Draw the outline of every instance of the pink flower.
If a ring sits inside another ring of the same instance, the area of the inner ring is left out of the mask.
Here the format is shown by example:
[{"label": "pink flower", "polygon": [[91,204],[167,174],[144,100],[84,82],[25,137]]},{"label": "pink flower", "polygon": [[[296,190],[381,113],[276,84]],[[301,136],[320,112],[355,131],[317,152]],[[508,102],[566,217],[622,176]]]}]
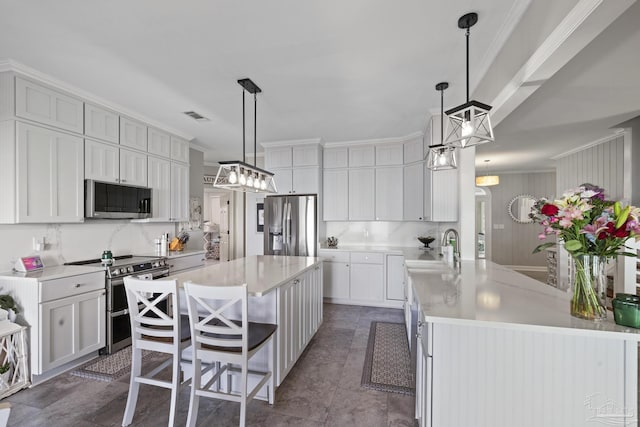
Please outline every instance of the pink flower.
[{"label": "pink flower", "polygon": [[545,240],[546,238],[546,237],[545,233],[542,233],[538,234],[538,239],[541,240]]},{"label": "pink flower", "polygon": [[572,225],[572,221],[571,219],[567,217],[564,217],[559,221],[559,225],[564,228],[570,228]]}]

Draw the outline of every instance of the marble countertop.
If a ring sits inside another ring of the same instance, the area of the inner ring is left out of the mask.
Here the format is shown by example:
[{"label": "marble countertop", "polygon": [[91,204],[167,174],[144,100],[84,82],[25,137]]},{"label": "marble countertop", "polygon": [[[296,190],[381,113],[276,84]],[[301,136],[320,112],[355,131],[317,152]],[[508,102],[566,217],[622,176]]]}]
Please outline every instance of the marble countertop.
[{"label": "marble countertop", "polygon": [[180,287],[187,280],[199,284],[214,286],[231,286],[246,283],[248,287],[248,294],[254,296],[262,296],[282,285],[303,272],[312,268],[322,261],[318,258],[312,257],[270,256],[251,256],[226,262],[209,265],[200,268],[169,276],[167,279],[176,279]]},{"label": "marble countertop", "polygon": [[523,329],[577,335],[601,335],[605,337],[640,341],[640,330],[617,325],[613,320],[613,313],[609,311],[607,320],[597,322],[587,321],[571,316],[569,310],[571,294],[542,284],[534,279],[492,262],[481,260],[474,261],[462,261],[460,272],[449,269],[442,271],[432,268],[409,268],[409,274],[415,297],[418,301],[427,321],[463,325]]},{"label": "marble countertop", "polygon": [[443,259],[439,255],[439,250],[436,248],[425,250],[418,246],[411,247],[391,246],[359,245],[340,245],[336,248],[329,248],[325,246],[320,248],[323,251],[337,251],[352,252],[356,251],[369,252],[381,252],[394,255],[403,255],[407,261],[411,264],[412,261],[429,262],[439,262]]},{"label": "marble countertop", "polygon": [[[177,258],[193,255],[200,254],[204,254],[206,251],[203,249],[194,249],[188,250],[187,249],[180,251],[168,251],[166,256],[168,259]],[[158,255],[152,251],[147,253],[139,254],[142,256],[157,257]]]},{"label": "marble countertop", "polygon": [[80,266],[68,266],[63,265],[59,266],[45,267],[43,270],[27,273],[13,271],[9,271],[0,273],[0,277],[13,278],[34,278],[40,281],[57,279],[91,273],[98,272],[104,272],[105,271],[103,267]]}]

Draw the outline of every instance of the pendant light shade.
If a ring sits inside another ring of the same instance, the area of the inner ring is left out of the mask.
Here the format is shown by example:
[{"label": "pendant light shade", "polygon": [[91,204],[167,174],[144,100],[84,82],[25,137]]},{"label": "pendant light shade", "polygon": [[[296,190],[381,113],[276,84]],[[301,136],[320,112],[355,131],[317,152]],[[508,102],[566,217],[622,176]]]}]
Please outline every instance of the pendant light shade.
[{"label": "pendant light shade", "polygon": [[466,30],[466,103],[449,110],[446,113],[448,118],[447,122],[447,136],[444,144],[456,147],[464,148],[494,141],[494,137],[489,114],[492,107],[486,104],[473,100],[469,101],[469,44],[470,28],[478,22],[478,15],[475,13],[470,13],[461,17],[458,22],[458,27]]},{"label": "pendant light shade", "polygon": [[257,145],[257,99],[256,94],[261,92],[261,89],[253,82],[249,79],[242,79],[237,81],[243,88],[242,96],[243,116],[243,160],[223,161],[219,162],[219,168],[213,186],[216,188],[243,192],[264,193],[277,193],[277,189],[275,183],[272,172],[256,167],[256,162],[252,165],[246,163],[245,144],[246,140],[245,135],[245,91],[254,95],[254,159],[256,159]]},{"label": "pendant light shade", "polygon": [[477,176],[475,180],[476,186],[494,186],[499,184],[499,176],[495,175],[488,175],[488,162],[491,160],[484,160],[485,164],[485,168],[487,172],[485,175],[481,176]]},{"label": "pendant light shade", "polygon": [[457,168],[455,147],[451,146],[447,146],[443,144],[443,121],[444,117],[443,110],[443,98],[444,90],[448,88],[448,82],[441,82],[436,85],[436,90],[440,91],[441,99],[441,112],[440,116],[441,122],[441,133],[440,144],[432,145],[429,148],[427,159],[427,167],[431,170],[437,171]]}]

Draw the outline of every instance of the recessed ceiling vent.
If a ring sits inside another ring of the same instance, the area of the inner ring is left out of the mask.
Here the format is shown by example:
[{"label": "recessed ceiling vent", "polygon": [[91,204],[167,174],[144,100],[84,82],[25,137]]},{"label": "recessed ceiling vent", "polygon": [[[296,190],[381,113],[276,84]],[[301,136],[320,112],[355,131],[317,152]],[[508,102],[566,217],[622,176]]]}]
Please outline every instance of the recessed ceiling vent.
[{"label": "recessed ceiling vent", "polygon": [[184,114],[198,121],[208,121],[211,120],[207,118],[194,111],[188,111],[184,112]]}]

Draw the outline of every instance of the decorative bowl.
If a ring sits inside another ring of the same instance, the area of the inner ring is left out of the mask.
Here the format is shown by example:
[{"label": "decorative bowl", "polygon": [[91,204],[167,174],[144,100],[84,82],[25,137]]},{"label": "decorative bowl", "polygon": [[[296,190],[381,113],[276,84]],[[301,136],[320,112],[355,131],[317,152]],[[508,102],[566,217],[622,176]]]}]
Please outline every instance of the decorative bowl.
[{"label": "decorative bowl", "polygon": [[425,236],[427,237],[417,237],[418,240],[423,244],[425,248],[429,248],[429,246],[434,240],[435,242],[435,238],[430,236]]},{"label": "decorative bowl", "polygon": [[327,240],[328,247],[333,248],[337,247],[338,243],[338,239],[336,237],[330,236],[332,237],[328,237]]}]

